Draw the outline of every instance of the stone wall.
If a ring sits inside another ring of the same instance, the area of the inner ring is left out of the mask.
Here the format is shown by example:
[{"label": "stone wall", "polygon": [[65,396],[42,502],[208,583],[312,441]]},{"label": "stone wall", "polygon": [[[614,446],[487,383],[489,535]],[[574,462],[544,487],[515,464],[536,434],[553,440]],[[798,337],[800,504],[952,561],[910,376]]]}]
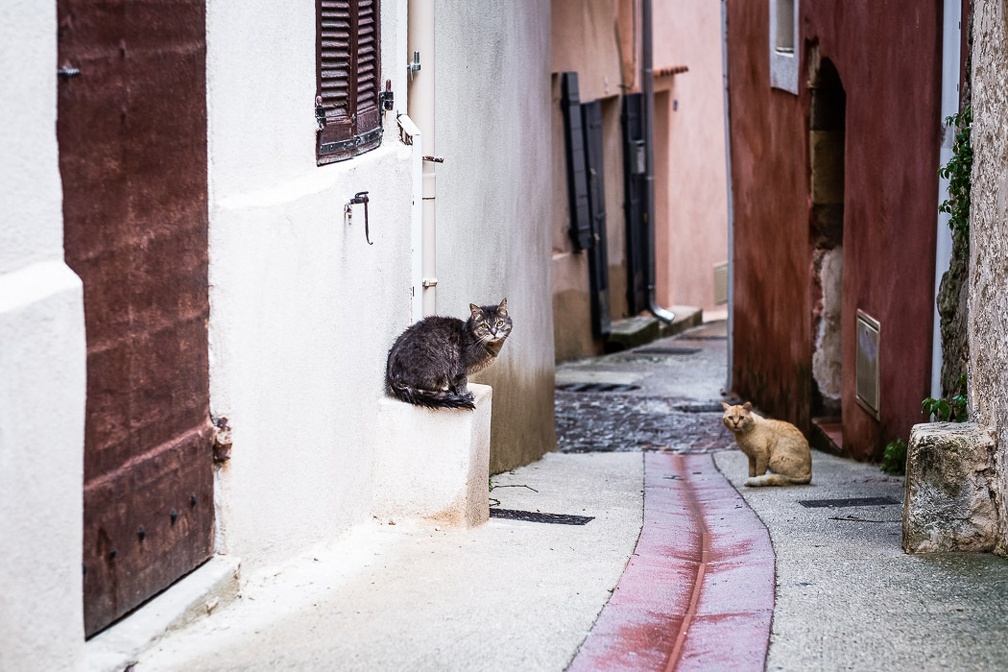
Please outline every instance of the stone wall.
[{"label": "stone wall", "polygon": [[972,418],[991,433],[995,441],[998,467],[998,506],[1001,514],[997,552],[1008,555],[1008,542],[1005,537],[1005,495],[1008,490],[1008,467],[1005,451],[1008,446],[1008,403],[1005,396],[1008,385],[1008,295],[1005,290],[1008,285],[1008,99],[1004,96],[1008,86],[1008,0],[979,0],[975,5],[972,75],[973,93],[972,99],[974,123],[972,133],[974,160],[972,176],[971,253],[969,292],[969,334],[971,359],[969,367],[969,398]]}]

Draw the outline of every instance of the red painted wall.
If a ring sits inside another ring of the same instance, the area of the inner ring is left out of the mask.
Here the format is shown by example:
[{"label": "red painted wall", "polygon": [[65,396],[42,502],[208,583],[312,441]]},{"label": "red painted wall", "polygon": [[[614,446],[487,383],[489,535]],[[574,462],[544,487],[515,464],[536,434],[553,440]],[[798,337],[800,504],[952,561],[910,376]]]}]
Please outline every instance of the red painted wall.
[{"label": "red painted wall", "polygon": [[[769,87],[768,2],[728,0],[728,45],[734,221],[734,391],[771,413],[809,430],[811,403],[812,310],[808,124],[810,96],[806,86],[808,45],[818,42],[821,57],[834,63],[846,93],[843,307],[843,406],[844,452],[860,459],[878,458],[889,439],[908,436],[911,425],[922,420],[919,403],[929,392],[933,301],[940,96],[941,3],[868,0],[801,2],[798,43],[802,46],[799,96]],[[877,421],[855,402],[855,314],[859,307],[880,321],[881,420]]]}]

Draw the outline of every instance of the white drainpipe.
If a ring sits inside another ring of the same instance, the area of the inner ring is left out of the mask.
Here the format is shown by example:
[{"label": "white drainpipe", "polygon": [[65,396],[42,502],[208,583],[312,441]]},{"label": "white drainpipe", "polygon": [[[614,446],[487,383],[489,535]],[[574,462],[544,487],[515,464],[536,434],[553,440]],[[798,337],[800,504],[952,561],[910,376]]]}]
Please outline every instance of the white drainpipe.
[{"label": "white drainpipe", "polygon": [[[408,114],[418,128],[421,136],[420,151],[422,167],[422,243],[420,247],[422,313],[425,317],[436,313],[436,287],[437,283],[436,250],[436,162],[422,157],[436,157],[435,132],[435,0],[409,0],[407,49],[410,62],[414,62],[411,72],[408,99]],[[419,63],[415,63],[414,54],[419,54]]]},{"label": "white drainpipe", "polygon": [[416,322],[424,317],[423,300],[423,201],[422,179],[423,161],[422,135],[419,129],[408,115],[402,113],[397,119],[403,137],[412,148],[410,171],[410,178],[412,186],[411,230],[411,321]]},{"label": "white drainpipe", "polygon": [[[944,119],[959,112],[961,16],[961,2],[945,2],[943,22],[941,117],[944,130],[944,137],[940,150],[940,165],[945,165],[952,156],[952,146],[956,129],[944,126]],[[937,227],[934,292],[936,299],[933,317],[933,334],[931,388],[930,396],[938,398],[942,397],[941,382],[941,370],[943,359],[941,347],[940,317],[937,311],[937,295],[942,277],[949,267],[952,248],[951,232],[948,225],[949,215],[945,213],[937,213]],[[938,177],[938,203],[948,199],[948,179]]]}]

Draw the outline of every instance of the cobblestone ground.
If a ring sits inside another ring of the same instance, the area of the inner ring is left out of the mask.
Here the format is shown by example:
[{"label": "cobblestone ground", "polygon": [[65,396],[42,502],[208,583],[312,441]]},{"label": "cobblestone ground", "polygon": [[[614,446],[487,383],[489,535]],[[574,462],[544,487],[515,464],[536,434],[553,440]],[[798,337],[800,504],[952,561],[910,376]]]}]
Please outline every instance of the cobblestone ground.
[{"label": "cobblestone ground", "polygon": [[684,401],[680,399],[613,393],[589,392],[571,392],[557,389],[556,394],[555,413],[558,447],[560,451],[569,453],[653,450],[666,450],[678,453],[702,453],[734,447],[734,439],[721,422],[722,410],[719,403]]},{"label": "cobblestone ground", "polygon": [[679,334],[627,351],[564,363],[558,367],[555,400],[555,419],[559,451],[568,453],[661,450],[683,453],[709,452],[735,447],[734,438],[721,422],[723,411],[720,401],[728,399],[722,389],[727,374],[726,327],[725,322],[711,322]]}]

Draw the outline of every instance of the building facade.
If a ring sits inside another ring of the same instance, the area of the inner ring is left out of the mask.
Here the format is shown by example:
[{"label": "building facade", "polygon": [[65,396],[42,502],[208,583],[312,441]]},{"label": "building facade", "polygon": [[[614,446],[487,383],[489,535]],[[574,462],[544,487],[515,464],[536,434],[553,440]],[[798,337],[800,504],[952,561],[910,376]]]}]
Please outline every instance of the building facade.
[{"label": "building facade", "polygon": [[[215,554],[241,560],[243,576],[252,574],[369,521],[380,493],[377,455],[393,433],[383,412],[385,354],[396,336],[423,313],[468,316],[468,304],[508,303],[515,327],[497,363],[476,380],[494,387],[490,457],[493,472],[530,462],[553,448],[553,354],[549,251],[548,153],[527,151],[549,143],[549,7],[548,3],[358,2],[346,24],[355,39],[350,66],[368,73],[383,97],[359,91],[354,124],[373,111],[372,127],[356,129],[345,161],[323,161],[317,96],[328,105],[326,50],[338,43],[346,3],[326,0],[293,8],[268,3],[125,3],[115,15],[69,0],[47,8],[28,3],[3,30],[4,113],[4,211],[0,234],[0,477],[5,561],[0,584],[6,595],[0,613],[1,669],[83,669],[85,639]],[[423,253],[422,210],[436,199],[436,233]],[[412,109],[421,82],[431,103],[425,112]],[[417,39],[423,44],[419,71],[408,70]],[[424,135],[439,139],[428,160]]]},{"label": "building facade", "polygon": [[817,437],[820,445],[860,459],[879,458],[887,441],[908,436],[911,425],[921,420],[921,400],[931,392],[939,151],[943,139],[941,118],[942,4],[883,5],[837,2],[818,3],[782,1],[727,1],[727,39],[733,232],[733,385],[736,392],[774,416],[791,421]]}]

